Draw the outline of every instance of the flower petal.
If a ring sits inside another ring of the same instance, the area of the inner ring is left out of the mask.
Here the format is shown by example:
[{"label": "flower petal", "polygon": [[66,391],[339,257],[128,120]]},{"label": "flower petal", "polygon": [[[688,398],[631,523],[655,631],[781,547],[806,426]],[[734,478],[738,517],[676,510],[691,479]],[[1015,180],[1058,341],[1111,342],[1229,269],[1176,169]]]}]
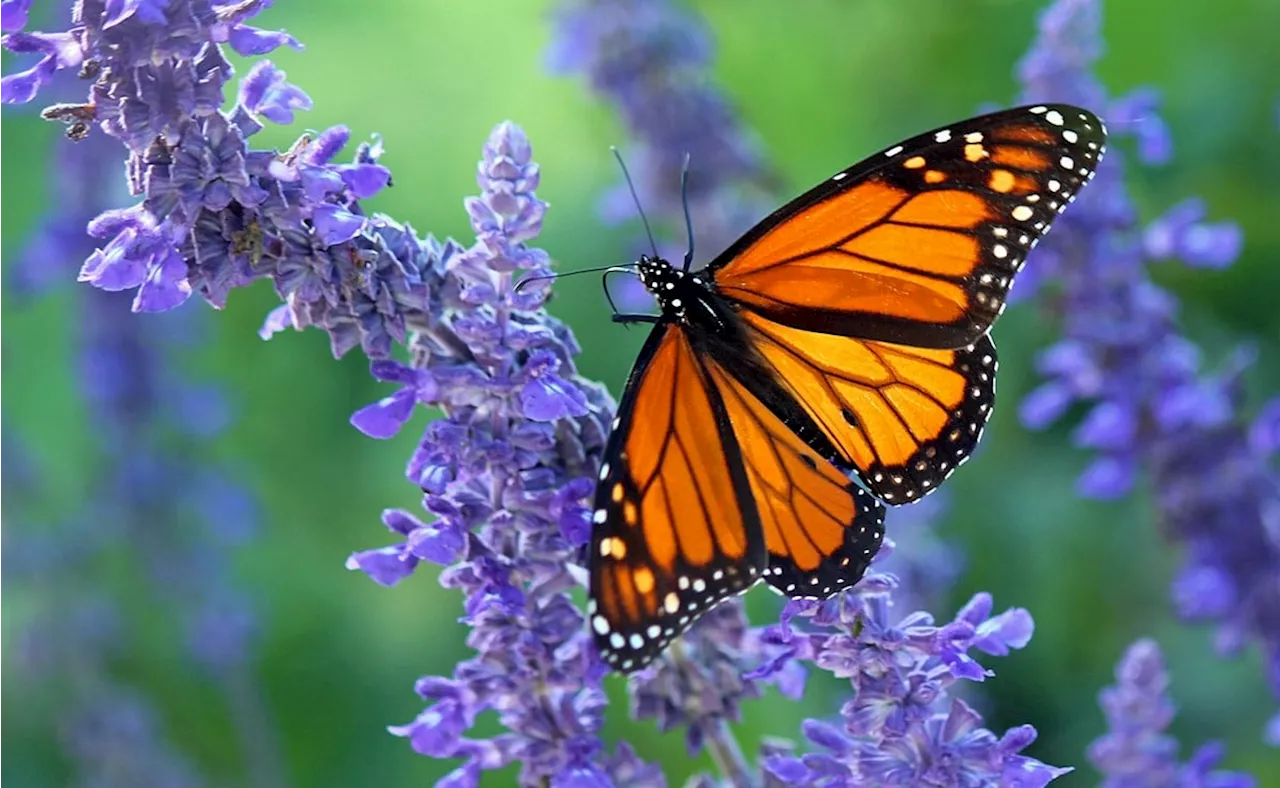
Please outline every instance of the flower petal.
[{"label": "flower petal", "polygon": [[401,544],[377,549],[353,553],[348,558],[345,565],[347,569],[362,571],[378,584],[388,587],[396,585],[399,581],[412,574],[418,562],[417,557],[406,552]]},{"label": "flower petal", "polygon": [[11,33],[24,29],[28,22],[28,15],[32,0],[3,0],[0,4],[0,32]]},{"label": "flower petal", "polygon": [[232,28],[228,37],[228,42],[238,54],[248,57],[265,55],[284,45],[300,51],[306,48],[296,39],[283,30],[274,31],[262,29],[243,24],[239,24]]},{"label": "flower petal", "polygon": [[355,412],[350,418],[350,423],[366,435],[378,439],[389,439],[396,435],[412,415],[416,402],[413,389],[403,388],[396,392]]}]

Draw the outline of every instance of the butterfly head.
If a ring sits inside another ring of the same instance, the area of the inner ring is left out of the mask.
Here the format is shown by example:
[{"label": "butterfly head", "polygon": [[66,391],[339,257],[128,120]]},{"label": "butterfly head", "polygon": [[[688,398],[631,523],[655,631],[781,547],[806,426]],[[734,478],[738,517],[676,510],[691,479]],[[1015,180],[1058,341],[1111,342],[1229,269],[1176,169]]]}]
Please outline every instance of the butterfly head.
[{"label": "butterfly head", "polygon": [[664,259],[654,256],[642,255],[636,264],[636,272],[645,288],[654,296],[664,316],[672,320],[688,322],[691,307],[705,299],[706,287],[701,275],[680,270]]}]

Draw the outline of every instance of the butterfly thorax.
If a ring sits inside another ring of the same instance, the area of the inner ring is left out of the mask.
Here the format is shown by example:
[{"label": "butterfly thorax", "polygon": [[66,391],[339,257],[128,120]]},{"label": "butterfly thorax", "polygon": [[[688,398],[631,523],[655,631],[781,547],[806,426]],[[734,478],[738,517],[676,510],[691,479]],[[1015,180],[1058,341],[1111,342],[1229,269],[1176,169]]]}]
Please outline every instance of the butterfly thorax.
[{"label": "butterfly thorax", "polygon": [[637,264],[637,273],[643,285],[655,298],[664,318],[669,321],[693,325],[697,324],[718,331],[723,326],[723,317],[711,301],[712,294],[703,276],[697,272],[691,273],[680,270],[662,258],[642,255]]}]

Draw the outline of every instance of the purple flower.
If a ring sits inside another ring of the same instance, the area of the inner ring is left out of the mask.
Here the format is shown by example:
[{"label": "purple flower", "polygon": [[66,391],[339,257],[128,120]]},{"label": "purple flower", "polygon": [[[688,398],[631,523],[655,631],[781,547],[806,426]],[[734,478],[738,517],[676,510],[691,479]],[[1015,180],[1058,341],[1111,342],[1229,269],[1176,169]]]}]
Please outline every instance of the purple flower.
[{"label": "purple flower", "polygon": [[[58,70],[79,67],[85,58],[77,38],[69,33],[54,34],[13,32],[4,37],[3,44],[6,49],[17,54],[38,54],[43,56],[34,66],[27,70],[0,78],[0,102],[8,104],[20,104],[30,102],[39,91],[49,84]],[[20,11],[18,20],[25,24],[25,8]]]},{"label": "purple flower", "polygon": [[1036,739],[1031,726],[1015,727],[999,737],[982,726],[979,715],[962,701],[949,695],[949,687],[962,679],[981,681],[990,674],[967,653],[973,649],[1000,656],[1027,644],[1034,626],[1027,611],[1016,609],[991,617],[992,601],[989,595],[977,594],[950,623],[937,627],[927,613],[914,613],[896,621],[891,611],[892,576],[869,575],[857,588],[824,603],[789,603],[780,623],[765,629],[761,636],[764,650],[779,655],[755,673],[763,679],[780,672],[789,660],[805,660],[851,682],[852,698],[843,705],[838,724],[815,720],[806,721],[802,732],[816,750],[805,755],[775,754],[765,759],[764,769],[775,778],[792,785],[832,786],[866,784],[885,785],[976,785],[993,784],[1042,786],[1071,769],[1053,767],[1019,753]]},{"label": "purple flower", "polygon": [[0,32],[11,33],[22,30],[27,23],[31,0],[0,0]]},{"label": "purple flower", "polygon": [[429,370],[411,368],[390,360],[382,360],[371,363],[371,374],[378,380],[404,384],[400,390],[356,412],[351,418],[351,423],[367,435],[383,439],[393,437],[410,417],[416,404],[433,404],[437,401],[438,387],[434,378]]},{"label": "purple flower", "polygon": [[[195,788],[208,784],[188,759],[174,750],[168,741],[160,716],[147,700],[124,688],[109,688],[77,714],[64,720],[60,737],[81,774],[85,784],[161,785],[173,788]],[[103,783],[104,775],[110,775],[111,783]]]},{"label": "purple flower", "polygon": [[1260,410],[1253,423],[1249,436],[1250,447],[1258,456],[1264,459],[1275,453],[1280,453],[1280,396],[1271,400]]},{"label": "purple flower", "polygon": [[1203,201],[1197,198],[1191,198],[1171,208],[1166,214],[1147,225],[1143,232],[1143,245],[1146,255],[1153,260],[1176,258],[1191,266],[1211,268],[1223,268],[1229,266],[1239,255],[1242,244],[1242,235],[1238,226],[1231,222],[1205,223],[1206,207]]},{"label": "purple flower", "polygon": [[[680,184],[686,153],[689,157],[689,203],[698,245],[704,250],[720,250],[771,209],[769,194],[779,182],[762,159],[755,137],[741,124],[730,102],[716,89],[708,74],[714,51],[712,36],[701,18],[667,0],[566,0],[556,9],[556,36],[547,57],[553,71],[585,75],[592,88],[616,108],[638,146],[627,154],[637,192],[648,214],[684,234]],[[612,222],[636,218],[635,207],[626,184],[618,184],[603,201],[602,212]],[[685,246],[682,239],[676,246],[668,256],[678,260]]]},{"label": "purple flower", "polygon": [[541,422],[552,422],[560,419],[585,415],[588,410],[586,397],[577,387],[556,375],[560,363],[555,353],[543,350],[533,353],[519,376],[525,381],[519,392],[520,410],[526,418]]},{"label": "purple flower", "polygon": [[[229,421],[221,393],[180,378],[173,360],[198,335],[199,315],[190,311],[144,318],[129,314],[129,296],[112,291],[136,288],[144,309],[168,297],[165,283],[184,279],[164,275],[172,249],[166,227],[143,206],[103,211],[119,180],[119,147],[102,135],[58,152],[50,169],[56,209],[37,230],[17,269],[22,297],[39,296],[56,277],[65,283],[93,245],[85,230],[114,240],[84,267],[101,287],[75,290],[78,305],[71,311],[81,393],[95,428],[96,452],[87,457],[94,474],[85,510],[63,522],[31,528],[17,508],[5,543],[24,558],[7,566],[5,582],[42,601],[20,628],[23,683],[58,688],[51,698],[62,726],[61,738],[81,783],[109,778],[120,784],[200,785],[205,782],[170,741],[146,696],[121,682],[117,666],[138,646],[131,642],[126,605],[143,591],[151,596],[148,616],[184,631],[187,660],[227,695],[237,727],[263,733],[245,759],[251,781],[277,785],[281,776],[251,666],[257,630],[251,604],[235,586],[229,567],[233,551],[251,539],[255,518],[253,501],[221,468],[208,462],[207,440]],[[118,585],[116,568],[127,558],[138,568],[127,591]]]},{"label": "purple flower", "polygon": [[[503,123],[491,137],[479,169],[480,197],[466,203],[478,239],[470,249],[420,238],[387,216],[367,216],[358,202],[390,184],[389,171],[378,164],[381,144],[361,145],[350,165],[332,162],[350,135],[344,127],[301,138],[286,155],[247,147],[262,118],[283,122],[309,101],[268,64],[259,64],[245,77],[232,111],[219,109],[230,70],[217,43],[257,52],[292,39],[251,30],[238,23],[261,7],[251,3],[215,15],[212,5],[194,0],[180,11],[167,5],[87,5],[71,36],[102,70],[92,89],[93,108],[50,109],[51,118],[78,120],[85,116],[129,147],[129,184],[142,203],[99,217],[91,229],[107,242],[83,267],[82,278],[107,289],[137,289],[136,308],[165,308],[194,292],[220,307],[232,289],[269,275],[285,303],[264,324],[265,336],[285,327],[324,326],[338,355],[360,343],[379,377],[402,388],[352,419],[370,435],[390,436],[406,422],[417,402],[444,408],[449,418],[429,426],[408,470],[435,521],[427,523],[396,509],[383,515],[402,543],[350,556],[348,564],[391,586],[424,560],[447,565],[441,581],[466,592],[465,618],[478,656],[459,666],[453,677],[420,681],[421,693],[434,703],[410,725],[392,729],[422,752],[468,759],[446,782],[472,785],[482,771],[521,761],[525,783],[659,785],[663,780],[626,750],[608,757],[599,741],[602,669],[582,632],[581,615],[567,596],[577,577],[566,571],[589,532],[585,504],[610,416],[607,394],[573,375],[571,358],[578,350],[570,332],[540,310],[548,288],[513,289],[519,276],[549,271],[548,255],[524,243],[537,234],[546,205],[533,194],[540,176],[521,129]],[[483,710],[495,710],[510,733],[493,741],[465,738],[472,722]],[[139,495],[154,489],[163,464],[153,463],[128,486]],[[237,629],[236,619],[203,618],[193,634]],[[413,361],[407,366],[385,360],[392,343],[407,343]],[[188,25],[173,27],[171,13],[189,14]]]},{"label": "purple flower", "polygon": [[464,531],[443,520],[425,524],[409,512],[401,510],[386,510],[383,514],[383,522],[389,529],[406,538],[403,543],[382,548],[358,552],[351,555],[346,562],[347,569],[363,571],[380,585],[392,586],[412,574],[420,560],[427,560],[439,565],[450,565],[459,560],[466,550],[467,538]]},{"label": "purple flower", "polygon": [[1185,764],[1178,762],[1178,743],[1164,732],[1174,719],[1175,706],[1167,694],[1169,678],[1160,649],[1153,640],[1139,640],[1129,647],[1115,668],[1116,684],[1101,691],[1099,699],[1107,720],[1108,732],[1091,743],[1088,750],[1089,761],[1104,775],[1103,788],[1140,788],[1175,785],[1190,788],[1252,788],[1256,782],[1246,774],[1214,771],[1224,754],[1220,744],[1208,743],[1199,748]]},{"label": "purple flower", "polygon": [[223,110],[224,89],[233,72],[220,47],[226,42],[242,54],[263,54],[280,45],[300,47],[289,35],[255,29],[242,23],[266,4],[255,1],[226,7],[207,0],[188,0],[179,6],[163,2],[84,0],[69,32],[53,34],[15,33],[4,37],[8,49],[45,55],[31,72],[4,77],[5,101],[29,101],[58,70],[92,64],[86,76],[94,78],[86,104],[50,107],[45,116],[70,123],[69,135],[82,138],[94,127],[126,144],[130,191],[144,200],[136,208],[107,212],[90,229],[106,243],[86,259],[80,279],[103,289],[135,290],[134,311],[164,311],[197,294],[221,308],[232,289],[271,277],[289,312],[274,315],[274,325],[319,326],[328,331],[336,356],[359,345],[370,358],[382,358],[415,327],[424,327],[438,305],[427,292],[454,248],[418,238],[388,217],[366,215],[358,202],[390,184],[389,172],[376,162],[382,145],[361,145],[351,163],[332,162],[350,133],[343,128],[301,137],[288,153],[252,149],[247,141],[262,128],[259,117],[285,124],[311,100],[270,63],[258,61],[242,80],[236,106]]},{"label": "purple flower", "polygon": [[720,604],[704,615],[703,619],[669,649],[671,653],[631,679],[632,715],[638,719],[653,718],[661,732],[683,727],[687,748],[691,754],[697,753],[710,741],[712,747],[733,747],[727,740],[726,723],[739,721],[742,701],[759,696],[763,693],[757,681],[745,675],[755,654],[749,643],[746,616],[740,604]]},{"label": "purple flower", "polygon": [[303,45],[291,36],[283,31],[269,31],[242,24],[237,24],[230,31],[227,38],[228,42],[236,52],[244,56],[256,56],[268,54],[281,46],[288,46],[296,50],[304,49]]},{"label": "purple flower", "polygon": [[[1041,356],[1040,371],[1047,381],[1021,404],[1023,423],[1038,429],[1062,416],[1073,402],[1082,401],[1091,407],[1074,434],[1076,443],[1097,453],[1077,483],[1084,495],[1110,499],[1128,494],[1140,476],[1149,477],[1163,530],[1185,544],[1185,563],[1173,585],[1173,598],[1184,618],[1220,622],[1219,648],[1234,652],[1249,636],[1258,638],[1271,665],[1280,664],[1280,550],[1268,522],[1280,504],[1280,479],[1256,444],[1268,441],[1251,437],[1268,432],[1266,409],[1252,428],[1244,419],[1240,375],[1247,362],[1242,354],[1232,357],[1212,375],[1201,370],[1199,349],[1178,331],[1176,299],[1151,281],[1146,268],[1155,261],[1175,257],[1194,267],[1222,268],[1234,260],[1241,247],[1241,234],[1233,223],[1205,223],[1207,209],[1201,200],[1186,200],[1144,227],[1123,183],[1124,157],[1109,153],[1097,177],[1038,253],[1037,267],[1059,282],[1063,340]],[[1150,162],[1167,159],[1171,148],[1150,90],[1111,100],[1090,70],[1101,48],[1099,4],[1094,0],[1057,0],[1040,17],[1040,37],[1020,66],[1027,100],[1069,101],[1094,108],[1107,120],[1113,136],[1137,138],[1140,159]],[[1280,697],[1280,670],[1269,671],[1273,690]]]},{"label": "purple flower", "polygon": [[[352,416],[352,423],[372,437],[390,437],[408,421],[417,405],[443,408],[446,418],[429,424],[405,474],[424,489],[424,507],[437,518],[428,524],[398,509],[384,513],[384,523],[404,541],[350,556],[347,567],[364,571],[382,585],[392,585],[412,573],[421,559],[446,566],[440,582],[465,594],[464,621],[472,627],[468,641],[477,654],[458,665],[452,676],[421,678],[418,692],[432,704],[408,724],[389,728],[422,755],[465,758],[465,765],[445,779],[446,785],[476,785],[481,772],[520,762],[522,783],[572,786],[661,785],[661,775],[623,749],[610,758],[599,739],[604,698],[599,685],[604,670],[583,628],[583,616],[567,595],[583,581],[579,551],[590,530],[584,499],[590,494],[612,407],[603,390],[576,377],[571,358],[578,350],[571,333],[540,309],[545,290],[514,291],[523,275],[548,271],[546,254],[525,244],[537,234],[546,206],[535,195],[539,175],[528,140],[519,128],[506,122],[493,129],[478,169],[481,195],[465,203],[478,239],[469,249],[453,249],[442,260],[430,291],[439,297],[430,321],[417,324],[407,342],[412,364],[375,360],[372,375],[401,388]],[[468,738],[476,718],[494,710],[508,732],[493,740]]]},{"label": "purple flower", "polygon": [[239,93],[240,105],[249,111],[281,125],[292,123],[294,110],[308,110],[312,108],[312,101],[302,90],[286,82],[285,73],[266,60],[257,62],[242,80]]}]

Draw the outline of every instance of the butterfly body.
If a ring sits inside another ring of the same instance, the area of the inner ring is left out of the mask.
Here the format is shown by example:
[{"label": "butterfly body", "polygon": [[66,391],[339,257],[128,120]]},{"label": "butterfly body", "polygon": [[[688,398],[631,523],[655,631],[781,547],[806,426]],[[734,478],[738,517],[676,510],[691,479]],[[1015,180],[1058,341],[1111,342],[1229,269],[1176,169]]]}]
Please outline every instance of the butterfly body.
[{"label": "butterfly body", "polygon": [[726,329],[725,313],[718,300],[713,300],[713,293],[701,275],[684,271],[673,266],[670,262],[658,257],[642,256],[636,266],[636,272],[641,282],[656,301],[660,311],[660,320],[688,324],[697,335],[706,332],[717,333]]},{"label": "butterfly body", "polygon": [[848,168],[782,207],[698,272],[647,255],[636,262],[636,273],[659,305],[659,315],[615,315],[616,321],[654,324],[628,380],[602,463],[593,512],[588,623],[607,663],[625,672],[644,667],[708,608],[762,579],[792,598],[825,598],[859,581],[882,542],[885,506],[913,502],[935,489],[975,450],[994,402],[996,351],[988,333],[1026,256],[1093,174],[1104,150],[1105,128],[1090,112],[1065,105],[1041,105],[993,113],[919,135]]}]

